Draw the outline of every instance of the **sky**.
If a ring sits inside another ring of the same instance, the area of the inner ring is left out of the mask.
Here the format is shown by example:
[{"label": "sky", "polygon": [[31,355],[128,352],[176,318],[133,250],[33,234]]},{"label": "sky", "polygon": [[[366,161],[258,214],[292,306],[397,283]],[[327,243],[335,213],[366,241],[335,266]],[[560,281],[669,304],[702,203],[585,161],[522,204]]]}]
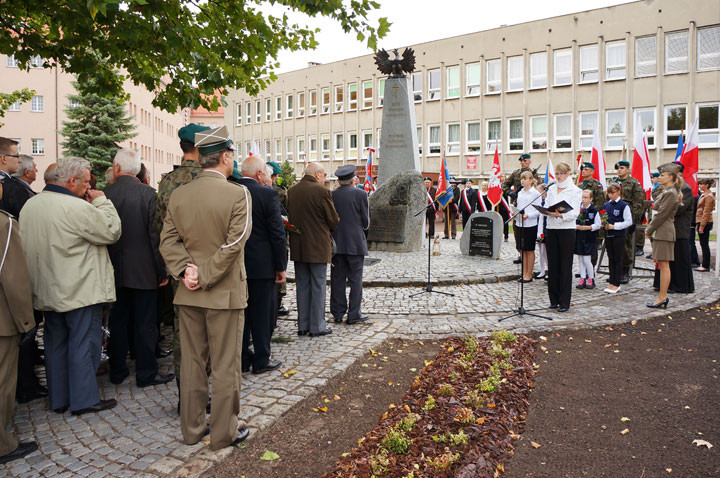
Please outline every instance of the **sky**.
[{"label": "sky", "polygon": [[[374,10],[370,18],[377,24],[377,18],[385,16],[392,24],[388,35],[377,43],[380,48],[390,49],[494,28],[504,25],[509,25],[625,3],[629,0],[507,0],[496,2],[485,0],[378,0],[381,5],[379,10]],[[319,45],[316,50],[296,52],[282,52],[279,56],[280,67],[275,72],[280,73],[305,68],[309,62],[328,63],[371,53],[367,46],[356,39],[354,33],[347,34],[333,21],[326,19],[309,18],[303,14],[292,13],[290,18],[298,23],[320,28],[320,32],[316,35]],[[278,8],[269,7],[263,10],[278,12]]]}]

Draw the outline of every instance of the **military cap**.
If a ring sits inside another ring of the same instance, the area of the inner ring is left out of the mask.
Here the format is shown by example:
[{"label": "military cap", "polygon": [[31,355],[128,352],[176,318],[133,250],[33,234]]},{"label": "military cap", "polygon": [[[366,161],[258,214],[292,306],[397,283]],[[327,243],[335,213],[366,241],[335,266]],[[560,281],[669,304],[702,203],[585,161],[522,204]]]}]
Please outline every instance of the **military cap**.
[{"label": "military cap", "polygon": [[671,173],[678,174],[682,172],[682,165],[678,163],[666,163],[659,166],[658,169],[659,173],[666,172]]},{"label": "military cap", "polygon": [[616,163],[615,164],[615,169],[617,169],[621,166],[630,167],[630,163],[626,160],[622,160]]},{"label": "military cap", "polygon": [[200,154],[204,155],[228,149],[234,151],[235,149],[232,145],[232,140],[231,140],[226,126],[221,126],[221,127],[209,129],[206,131],[202,131],[195,134],[195,145],[199,150]]},{"label": "military cap", "polygon": [[210,127],[196,124],[195,123],[191,123],[183,127],[178,130],[178,137],[183,141],[191,143],[195,143],[195,134],[199,132],[205,131],[210,129]]},{"label": "military cap", "polygon": [[581,169],[588,168],[595,169],[595,165],[593,163],[589,162],[583,162],[581,166]]},{"label": "military cap", "polygon": [[519,160],[531,159],[531,158],[530,154],[524,153],[523,155],[522,153],[518,159]]},{"label": "military cap", "polygon": [[242,178],[242,173],[237,162],[238,161],[233,161],[233,170],[231,176],[233,178],[238,180]]},{"label": "military cap", "polygon": [[424,177],[424,180],[427,180],[432,181],[432,178],[430,177]]},{"label": "military cap", "polygon": [[273,161],[269,161],[265,163],[271,167],[273,171],[272,175],[277,175],[281,174],[282,170],[278,163]]},{"label": "military cap", "polygon": [[656,178],[659,177],[660,173],[658,172],[653,172],[652,175],[652,177]]},{"label": "military cap", "polygon": [[356,167],[353,165],[345,165],[338,168],[335,172],[335,176],[340,180],[347,180],[352,179],[355,175]]}]

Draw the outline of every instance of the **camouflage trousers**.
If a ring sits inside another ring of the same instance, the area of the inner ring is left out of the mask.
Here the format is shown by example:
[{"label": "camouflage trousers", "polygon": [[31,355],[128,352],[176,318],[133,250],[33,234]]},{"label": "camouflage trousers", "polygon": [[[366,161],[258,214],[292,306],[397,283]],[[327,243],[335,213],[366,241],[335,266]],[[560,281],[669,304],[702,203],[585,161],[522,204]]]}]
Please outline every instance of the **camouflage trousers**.
[{"label": "camouflage trousers", "polygon": [[634,257],[634,249],[632,245],[633,239],[635,231],[633,226],[633,232],[627,232],[625,236],[625,242],[623,254],[623,265],[624,269],[628,269],[633,263]]}]

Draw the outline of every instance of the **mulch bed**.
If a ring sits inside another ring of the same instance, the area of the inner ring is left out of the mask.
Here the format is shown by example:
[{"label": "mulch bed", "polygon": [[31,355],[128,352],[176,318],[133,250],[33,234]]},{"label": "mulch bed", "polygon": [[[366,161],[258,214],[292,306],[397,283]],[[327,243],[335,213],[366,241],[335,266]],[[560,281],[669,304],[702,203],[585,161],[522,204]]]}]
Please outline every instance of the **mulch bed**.
[{"label": "mulch bed", "polygon": [[344,456],[325,478],[370,477],[484,477],[498,476],[503,470],[503,465],[512,455],[513,441],[523,429],[534,372],[535,340],[500,331],[489,338],[466,337],[448,339],[435,360],[428,363],[399,402],[382,415],[379,423],[359,441],[358,446]]}]

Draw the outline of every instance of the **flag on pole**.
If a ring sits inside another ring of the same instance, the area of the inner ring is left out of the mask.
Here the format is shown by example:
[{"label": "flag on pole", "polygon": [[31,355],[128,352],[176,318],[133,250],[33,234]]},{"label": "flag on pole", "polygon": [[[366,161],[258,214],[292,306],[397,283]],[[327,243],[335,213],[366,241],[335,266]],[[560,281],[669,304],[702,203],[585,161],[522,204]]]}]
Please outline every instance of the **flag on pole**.
[{"label": "flag on pole", "polygon": [[698,194],[698,188],[697,173],[699,169],[699,120],[697,117],[689,130],[687,136],[687,140],[680,161],[683,166],[683,179],[692,189],[694,196]]},{"label": "flag on pole", "polygon": [[679,161],[682,156],[684,148],[683,133],[681,129],[681,133],[678,139],[678,143],[676,151],[675,162]]},{"label": "flag on pole", "polygon": [[495,206],[502,200],[502,189],[499,178],[500,174],[500,165],[497,145],[496,147],[491,173],[489,180],[489,186],[487,196],[493,206]]},{"label": "flag on pole", "polygon": [[650,170],[649,157],[646,139],[643,129],[641,120],[638,116],[635,126],[634,149],[631,174],[640,184],[645,194],[645,199],[649,200],[651,197],[652,184],[650,176]]},{"label": "flag on pole", "polygon": [[599,135],[598,127],[596,128],[594,133],[591,156],[591,162],[595,167],[593,178],[598,180],[602,184],[603,190],[607,189],[606,176],[605,178],[606,165]]},{"label": "flag on pole", "polygon": [[368,152],[368,158],[366,163],[365,174],[365,178],[364,187],[365,191],[369,193],[370,191],[375,189],[372,183],[372,154],[376,151],[372,148],[367,148]]},{"label": "flag on pole", "polygon": [[555,180],[555,175],[554,168],[552,163],[551,158],[548,157],[544,179],[544,183],[547,184],[551,181]]},{"label": "flag on pole", "polygon": [[447,168],[446,160],[443,155],[441,166],[440,174],[438,180],[438,185],[436,195],[437,202],[440,203],[443,208],[447,206],[448,203],[453,196],[452,190],[452,186],[450,183],[450,177]]},{"label": "flag on pole", "polygon": [[260,151],[259,149],[259,145],[255,140],[253,137],[250,144],[250,151],[248,152],[248,156],[252,156],[261,157]]}]

